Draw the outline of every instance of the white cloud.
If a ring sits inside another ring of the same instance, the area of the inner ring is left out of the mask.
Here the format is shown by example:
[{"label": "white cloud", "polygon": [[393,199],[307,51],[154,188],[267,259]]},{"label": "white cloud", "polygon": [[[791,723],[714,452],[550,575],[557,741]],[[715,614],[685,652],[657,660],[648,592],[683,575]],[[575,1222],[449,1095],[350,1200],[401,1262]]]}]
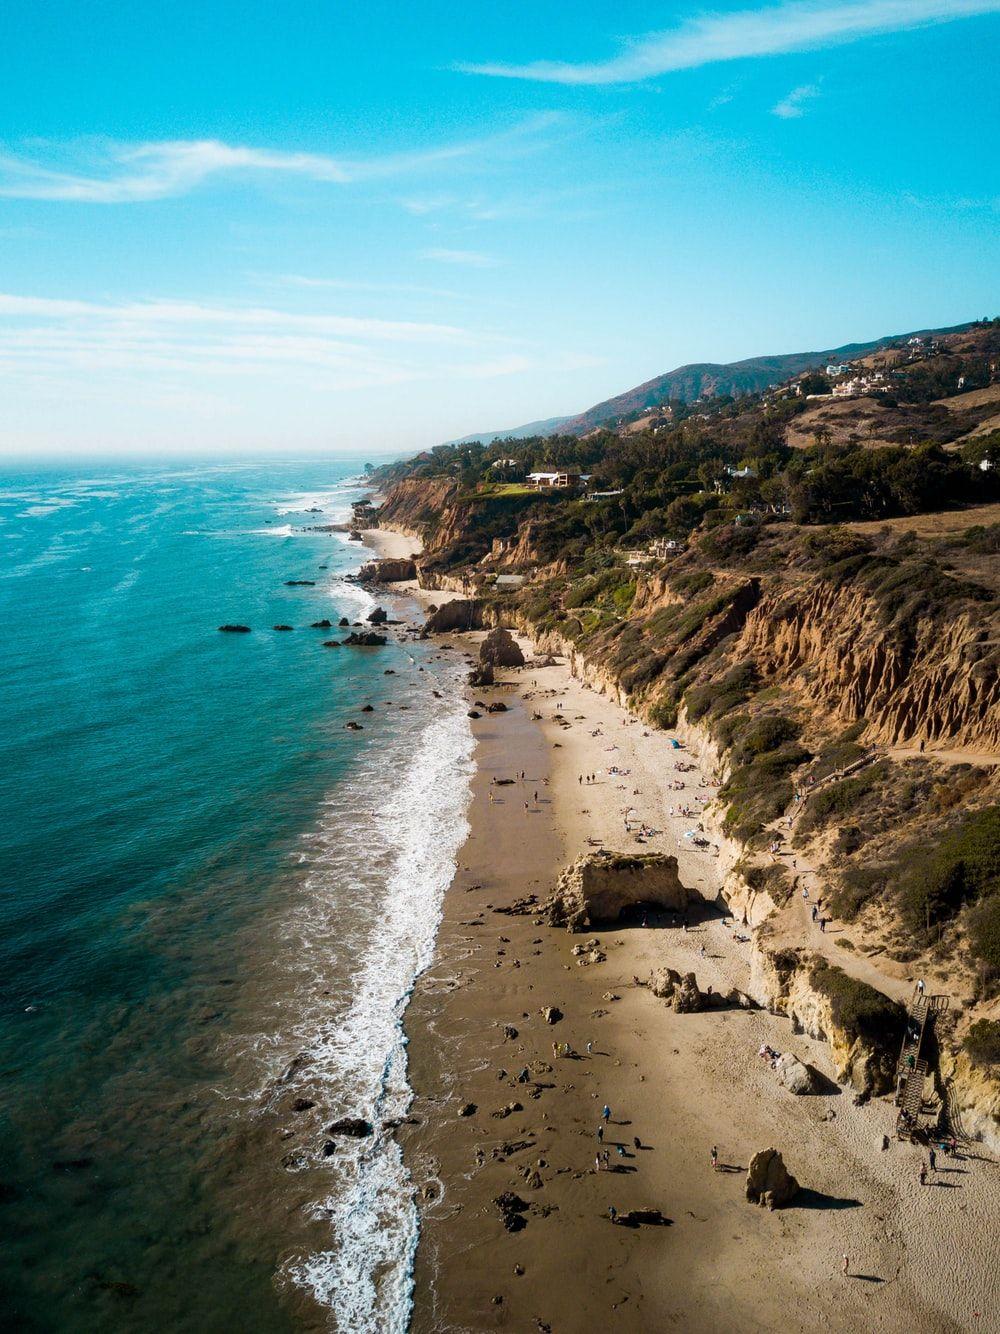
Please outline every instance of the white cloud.
[{"label": "white cloud", "polygon": [[772,114],[783,119],[790,119],[801,118],[805,113],[804,104],[818,97],[820,90],[818,84],[800,85],[794,89],[775,105],[772,109]]},{"label": "white cloud", "polygon": [[481,252],[463,249],[441,248],[433,248],[422,251],[420,257],[427,260],[460,266],[482,269],[497,267],[499,261],[494,257]]},{"label": "white cloud", "polygon": [[[510,129],[478,139],[410,152],[363,158],[235,146],[213,139],[165,141],[126,145],[103,141],[49,147],[49,162],[0,149],[0,197],[103,204],[146,202],[186,194],[211,178],[226,174],[282,173],[340,185],[413,173],[457,160],[498,157],[537,147],[544,133],[565,122],[566,117],[554,112],[536,114]],[[67,157],[74,166],[64,166]]]},{"label": "white cloud", "polygon": [[132,327],[194,325],[234,326],[240,328],[277,328],[396,342],[465,342],[474,340],[474,335],[456,326],[331,315],[313,315],[258,307],[216,306],[169,300],[156,300],[115,305],[68,299],[20,296],[0,293],[0,318],[36,317],[59,320],[80,320]]},{"label": "white cloud", "polygon": [[520,65],[496,63],[462,63],[455,67],[464,73],[565,84],[599,85],[637,82],[670,72],[728,60],[777,54],[859,39],[869,35],[905,30],[1000,11],[1000,0],[851,0],[832,3],[828,0],[796,0],[762,9],[695,18],[670,31],[655,33],[629,41],[621,54],[602,62],[577,64],[543,59]]},{"label": "white cloud", "polygon": [[18,383],[44,398],[102,386],[110,394],[117,385],[126,397],[138,390],[144,401],[188,384],[204,389],[240,381],[240,395],[252,380],[254,394],[269,384],[283,401],[294,383],[297,392],[333,393],[439,379],[444,374],[466,380],[487,379],[529,371],[534,364],[508,338],[447,325],[311,314],[269,308],[211,305],[169,300],[110,303],[0,293],[0,373],[9,389]]}]

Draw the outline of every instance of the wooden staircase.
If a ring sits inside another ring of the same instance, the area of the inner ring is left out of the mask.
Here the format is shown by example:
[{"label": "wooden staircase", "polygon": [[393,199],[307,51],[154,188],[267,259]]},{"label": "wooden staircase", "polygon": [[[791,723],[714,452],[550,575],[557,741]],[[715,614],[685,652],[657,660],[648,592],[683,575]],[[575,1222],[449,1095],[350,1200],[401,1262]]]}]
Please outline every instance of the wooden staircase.
[{"label": "wooden staircase", "polygon": [[897,1067],[897,1087],[896,1104],[899,1109],[896,1130],[899,1138],[911,1139],[919,1127],[919,1119],[923,1109],[923,1092],[929,1064],[922,1054],[925,1038],[933,1026],[934,1016],[948,1007],[948,997],[943,995],[927,996],[918,987],[907,1009],[907,1023]]}]

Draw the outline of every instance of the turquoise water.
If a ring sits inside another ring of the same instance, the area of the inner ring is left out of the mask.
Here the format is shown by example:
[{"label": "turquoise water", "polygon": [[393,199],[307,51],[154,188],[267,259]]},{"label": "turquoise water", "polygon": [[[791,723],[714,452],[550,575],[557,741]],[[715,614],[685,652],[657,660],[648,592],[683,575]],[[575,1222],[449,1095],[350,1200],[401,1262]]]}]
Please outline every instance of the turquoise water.
[{"label": "turquoise water", "polygon": [[[318,463],[10,473],[0,479],[0,994],[0,1326],[29,1330],[404,1329],[416,1224],[404,1168],[390,1134],[324,1149],[327,1118],[359,1113],[376,1123],[406,1109],[405,1056],[398,1025],[412,977],[429,956],[439,903],[463,832],[470,739],[456,690],[457,664],[397,634],[384,650],[325,649],[310,621],[367,614],[373,598],[342,579],[367,553],[338,533],[305,530],[346,517],[359,463]],[[252,625],[251,635],[218,634],[225,621]],[[343,728],[370,701],[361,734]]]}]

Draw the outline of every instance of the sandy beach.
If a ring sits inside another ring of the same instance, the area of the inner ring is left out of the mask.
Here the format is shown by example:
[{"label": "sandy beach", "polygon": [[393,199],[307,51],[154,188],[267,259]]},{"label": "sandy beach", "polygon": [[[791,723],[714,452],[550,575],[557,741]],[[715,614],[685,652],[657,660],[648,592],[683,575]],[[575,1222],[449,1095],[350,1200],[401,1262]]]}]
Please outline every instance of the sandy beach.
[{"label": "sandy beach", "polygon": [[[856,1108],[849,1089],[795,1099],[756,1054],[765,1042],[834,1075],[829,1049],[766,1011],[725,1010],[679,1016],[636,981],[662,966],[696,972],[701,988],[747,987],[750,944],[716,901],[721,878],[714,849],[691,846],[697,810],[716,791],[695,757],[571,676],[566,663],[541,668],[523,640],[529,664],[475,700],[503,699],[509,711],[475,720],[476,760],[468,839],[445,904],[435,963],[418,983],[407,1018],[414,1123],[401,1131],[422,1212],[413,1326],[415,1331],[652,1329],[937,1331],[996,1328],[1000,1301],[995,1235],[996,1165],[977,1153],[940,1163],[934,1189],[919,1185],[920,1151],[893,1138],[894,1110],[884,1098]],[[678,855],[681,880],[704,897],[685,932],[666,915],[594,931],[607,961],[580,966],[571,948],[585,938],[498,911],[527,894],[546,896],[565,863],[596,845],[615,851],[660,850]],[[745,1171],[754,1151],[776,1146],[804,1189],[793,1206],[770,1214],[744,1201]],[[660,1209],[667,1223],[628,1229],[609,1221],[610,1209]],[[520,1231],[505,1231],[496,1197],[513,1191],[526,1206]],[[379,533],[382,554],[409,554],[415,540]],[[610,1163],[598,1169],[598,1126],[605,1103],[612,1110],[603,1141]],[[451,638],[452,651],[474,651],[479,635]],[[550,1026],[540,1012],[553,1005],[565,1016]],[[568,1043],[575,1056],[554,1056],[553,1043]],[[711,1168],[711,1147],[719,1146],[719,1171]]]}]

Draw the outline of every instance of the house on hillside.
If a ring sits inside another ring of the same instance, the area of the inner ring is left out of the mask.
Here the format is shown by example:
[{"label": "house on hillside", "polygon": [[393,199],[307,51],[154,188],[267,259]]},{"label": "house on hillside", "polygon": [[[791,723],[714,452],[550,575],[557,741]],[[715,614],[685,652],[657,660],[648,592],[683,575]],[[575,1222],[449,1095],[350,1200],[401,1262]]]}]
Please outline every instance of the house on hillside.
[{"label": "house on hillside", "polygon": [[527,480],[540,490],[547,489],[564,489],[576,487],[588,481],[590,475],[575,469],[563,469],[558,471],[544,472],[533,472],[528,474]]}]

